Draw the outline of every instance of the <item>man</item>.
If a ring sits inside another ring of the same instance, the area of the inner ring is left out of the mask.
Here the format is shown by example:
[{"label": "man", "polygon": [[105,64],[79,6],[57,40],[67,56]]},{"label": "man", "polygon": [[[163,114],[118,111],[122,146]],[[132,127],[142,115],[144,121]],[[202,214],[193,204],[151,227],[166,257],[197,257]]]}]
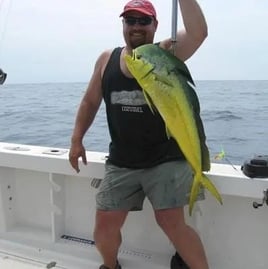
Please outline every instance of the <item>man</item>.
[{"label": "man", "polygon": [[[83,164],[87,163],[85,151],[82,140],[86,132],[92,123],[103,98],[106,104],[107,117],[111,140],[108,159],[105,168],[105,175],[96,198],[97,206],[96,219],[94,235],[95,242],[104,262],[99,269],[121,269],[117,256],[121,241],[121,228],[130,210],[141,210],[145,195],[149,199],[154,209],[156,221],[185,261],[190,269],[209,269],[202,244],[196,232],[185,223],[183,207],[187,204],[193,178],[192,171],[174,140],[167,138],[165,126],[160,116],[152,114],[144,99],[141,88],[129,72],[124,61],[124,55],[131,54],[132,49],[144,44],[153,43],[158,24],[156,12],[152,4],[146,0],[132,0],[126,4],[121,14],[123,27],[123,33],[126,45],[122,48],[106,51],[101,54],[96,62],[93,74],[79,108],[72,137],[72,142],[69,155],[70,163],[75,170],[79,173],[78,158],[82,156]],[[179,4],[185,29],[181,29],[177,34],[178,41],[174,54],[183,61],[192,56],[207,36],[207,27],[206,22],[198,3],[194,0],[179,0]],[[171,50],[172,46],[171,38],[159,42],[159,46],[167,50]]]}]

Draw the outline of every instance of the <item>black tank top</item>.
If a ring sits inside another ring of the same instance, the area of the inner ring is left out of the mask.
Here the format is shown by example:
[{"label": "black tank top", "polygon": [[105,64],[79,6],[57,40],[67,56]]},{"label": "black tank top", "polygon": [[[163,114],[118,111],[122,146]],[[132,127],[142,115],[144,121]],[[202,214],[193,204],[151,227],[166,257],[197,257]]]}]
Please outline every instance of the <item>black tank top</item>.
[{"label": "black tank top", "polygon": [[157,112],[153,114],[146,102],[141,88],[135,79],[126,77],[122,72],[120,66],[120,57],[122,48],[116,48],[112,53],[103,75],[102,82],[103,95],[106,106],[106,111],[109,130],[111,138],[111,142],[109,146],[109,154],[108,161],[120,167],[139,168],[151,167],[157,164],[172,160],[180,159],[184,159],[183,155],[174,139],[167,137],[165,125],[161,117]]}]

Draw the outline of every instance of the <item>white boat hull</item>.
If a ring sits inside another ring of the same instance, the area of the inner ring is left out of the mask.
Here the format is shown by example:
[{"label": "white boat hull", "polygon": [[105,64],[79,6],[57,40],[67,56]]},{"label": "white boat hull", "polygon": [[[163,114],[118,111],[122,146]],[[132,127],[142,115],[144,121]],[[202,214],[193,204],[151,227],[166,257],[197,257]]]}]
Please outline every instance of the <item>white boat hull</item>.
[{"label": "white boat hull", "polygon": [[[70,166],[68,160],[68,150],[4,143],[0,143],[0,268],[27,269],[43,268],[96,269],[101,264],[101,259],[94,245],[93,236],[96,188],[104,173],[105,153],[93,152],[87,152],[88,166],[80,164],[81,170],[78,175]],[[240,171],[241,167],[221,164],[213,164],[209,176],[223,196],[223,206],[219,205],[213,197],[208,193],[205,201],[198,202],[195,206],[192,218],[188,216],[188,207],[186,210],[187,222],[197,230],[204,244],[211,269],[263,269],[268,267],[268,231],[268,209],[266,205],[257,209],[253,208],[252,203],[256,201],[260,202],[263,197],[263,193],[268,187],[268,179],[249,179]],[[174,253],[174,249],[155,222],[150,204],[146,200],[143,212],[131,212],[123,229],[123,242],[119,256],[123,269],[145,268],[154,269],[169,268],[170,258]]]}]

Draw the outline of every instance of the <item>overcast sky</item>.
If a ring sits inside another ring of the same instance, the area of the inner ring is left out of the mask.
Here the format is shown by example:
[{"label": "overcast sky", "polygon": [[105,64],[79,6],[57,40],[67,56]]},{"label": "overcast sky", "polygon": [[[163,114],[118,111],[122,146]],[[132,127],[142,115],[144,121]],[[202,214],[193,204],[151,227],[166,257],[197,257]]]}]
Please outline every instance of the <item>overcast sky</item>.
[{"label": "overcast sky", "polygon": [[[8,73],[7,83],[70,82],[87,82],[91,75],[96,59],[103,50],[124,45],[121,20],[118,16],[122,10],[123,6],[127,1],[123,0],[18,0],[0,0],[0,67]],[[198,0],[206,17],[209,29],[209,36],[200,49],[187,63],[195,80],[268,79],[268,0]],[[158,14],[159,25],[155,40],[155,42],[171,36],[171,0],[152,0]],[[182,27],[180,21],[178,27]]]}]

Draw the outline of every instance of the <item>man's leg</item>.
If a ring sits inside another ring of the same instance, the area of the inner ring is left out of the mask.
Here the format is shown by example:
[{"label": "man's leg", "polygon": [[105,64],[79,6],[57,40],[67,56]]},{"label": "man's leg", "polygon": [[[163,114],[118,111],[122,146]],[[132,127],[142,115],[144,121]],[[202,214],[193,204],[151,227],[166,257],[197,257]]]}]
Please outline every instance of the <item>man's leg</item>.
[{"label": "man's leg", "polygon": [[201,241],[197,233],[189,226],[185,223],[183,207],[180,208],[155,210],[155,214],[156,220],[159,225],[168,237],[178,252],[191,269],[209,269],[208,265],[207,260],[203,246]]},{"label": "man's leg", "polygon": [[100,253],[104,261],[104,265],[109,268],[114,269],[116,265],[118,252],[119,248],[121,244],[121,229],[127,216],[128,211],[111,211],[97,210],[96,215],[95,227],[94,234],[94,238],[96,246]]}]

